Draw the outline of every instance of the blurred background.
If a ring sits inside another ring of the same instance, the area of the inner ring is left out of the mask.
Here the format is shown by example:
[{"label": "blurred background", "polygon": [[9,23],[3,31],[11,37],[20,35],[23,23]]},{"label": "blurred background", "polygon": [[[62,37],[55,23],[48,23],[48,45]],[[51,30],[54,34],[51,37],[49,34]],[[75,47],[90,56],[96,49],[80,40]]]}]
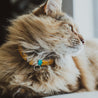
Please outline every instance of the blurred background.
[{"label": "blurred background", "polygon": [[[80,29],[80,31],[86,39],[88,39],[94,37],[98,37],[98,17],[97,19],[98,15],[98,10],[97,12],[98,6],[98,0],[63,0],[63,11],[67,13],[74,18],[74,19],[78,25]],[[15,17],[29,12],[33,9],[37,7],[41,4],[45,2],[46,1],[48,0],[0,0],[0,45],[2,45],[5,41],[6,36],[8,33],[6,29],[9,24],[9,20],[15,18]]]},{"label": "blurred background", "polygon": [[98,0],[63,0],[63,10],[69,14],[71,16],[72,16],[78,25],[80,29],[80,31],[86,39],[91,39],[89,38],[96,37],[97,39],[98,35]]}]

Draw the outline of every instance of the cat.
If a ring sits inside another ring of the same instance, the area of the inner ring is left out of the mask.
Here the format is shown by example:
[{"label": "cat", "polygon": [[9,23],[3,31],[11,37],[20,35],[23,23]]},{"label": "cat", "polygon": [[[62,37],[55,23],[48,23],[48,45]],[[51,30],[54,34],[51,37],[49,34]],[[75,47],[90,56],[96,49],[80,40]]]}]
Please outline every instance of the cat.
[{"label": "cat", "polygon": [[9,34],[7,40],[7,41],[0,49],[0,88],[1,96],[6,96],[12,98],[31,98],[42,97],[60,94],[64,94],[68,93],[77,92],[82,89],[84,89],[87,91],[93,91],[97,90],[98,80],[98,64],[97,66],[98,60],[97,62],[98,54],[98,43],[97,39],[95,40],[85,41],[81,34],[80,35],[78,27],[75,23],[71,17],[70,17],[65,13],[61,10],[62,4],[62,0],[49,0],[44,4],[36,9],[31,13],[20,16],[16,19],[12,20],[11,24],[12,25],[8,27]]}]

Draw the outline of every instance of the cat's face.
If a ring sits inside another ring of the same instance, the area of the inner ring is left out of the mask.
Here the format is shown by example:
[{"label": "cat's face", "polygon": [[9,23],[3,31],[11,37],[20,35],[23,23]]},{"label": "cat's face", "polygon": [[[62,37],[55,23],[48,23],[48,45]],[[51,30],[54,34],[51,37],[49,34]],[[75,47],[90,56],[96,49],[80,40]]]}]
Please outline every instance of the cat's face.
[{"label": "cat's face", "polygon": [[[63,13],[64,14],[59,13],[58,15],[57,12],[55,17],[53,13],[53,15],[49,13],[49,15],[45,15],[37,16],[32,14],[28,15],[23,15],[25,16],[19,17],[14,23],[13,21],[13,26],[8,29],[12,32],[11,37],[12,39],[17,42],[18,41],[20,45],[24,48],[24,52],[27,53],[31,53],[31,58],[33,53],[35,56],[36,54],[39,58],[43,59],[47,57],[52,55],[53,56],[70,55],[74,54],[80,51],[83,47],[84,41],[82,37],[79,33],[78,29],[71,18],[65,14]],[[13,33],[14,32],[16,33]]]}]

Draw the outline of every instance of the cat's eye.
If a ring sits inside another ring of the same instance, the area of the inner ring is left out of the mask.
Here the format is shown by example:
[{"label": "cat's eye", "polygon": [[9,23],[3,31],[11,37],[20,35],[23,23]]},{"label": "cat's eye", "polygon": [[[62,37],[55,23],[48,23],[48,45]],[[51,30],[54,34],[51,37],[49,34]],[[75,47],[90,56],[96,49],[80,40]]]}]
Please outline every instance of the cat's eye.
[{"label": "cat's eye", "polygon": [[68,24],[70,28],[70,29],[73,33],[73,26],[70,24]]},{"label": "cat's eye", "polygon": [[66,29],[70,29],[73,33],[74,29],[73,31],[73,26],[70,24],[61,23],[66,27],[68,28]]}]

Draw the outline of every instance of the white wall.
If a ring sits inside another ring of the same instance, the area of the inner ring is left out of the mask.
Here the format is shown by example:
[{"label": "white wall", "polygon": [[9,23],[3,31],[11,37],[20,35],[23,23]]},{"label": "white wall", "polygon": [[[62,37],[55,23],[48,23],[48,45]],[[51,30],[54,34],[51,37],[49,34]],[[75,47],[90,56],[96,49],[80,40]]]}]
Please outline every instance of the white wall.
[{"label": "white wall", "polygon": [[97,37],[98,39],[98,0],[93,0],[94,8],[94,29],[95,37]]},{"label": "white wall", "polygon": [[93,36],[94,32],[94,24],[93,17],[94,19],[93,14],[93,0],[73,0],[73,16],[76,22],[79,26],[81,33],[83,33],[84,37],[87,38],[91,38]]}]

